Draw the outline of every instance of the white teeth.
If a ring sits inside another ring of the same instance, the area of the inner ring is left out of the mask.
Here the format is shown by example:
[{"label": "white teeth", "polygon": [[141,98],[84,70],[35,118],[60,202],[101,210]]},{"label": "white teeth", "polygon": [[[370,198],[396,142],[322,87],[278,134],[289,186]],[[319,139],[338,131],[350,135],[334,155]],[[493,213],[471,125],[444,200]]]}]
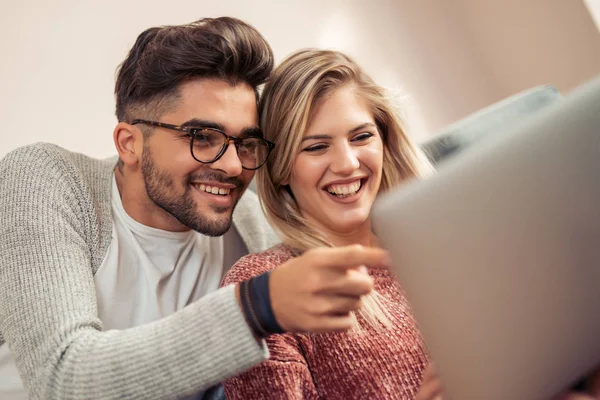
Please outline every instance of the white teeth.
[{"label": "white teeth", "polygon": [[348,185],[332,185],[327,188],[327,191],[332,194],[339,196],[346,196],[355,194],[359,190],[361,186],[360,179]]},{"label": "white teeth", "polygon": [[222,188],[214,187],[203,184],[194,184],[199,190],[204,191],[208,193],[222,195],[227,195],[230,193],[231,189],[227,188]]}]

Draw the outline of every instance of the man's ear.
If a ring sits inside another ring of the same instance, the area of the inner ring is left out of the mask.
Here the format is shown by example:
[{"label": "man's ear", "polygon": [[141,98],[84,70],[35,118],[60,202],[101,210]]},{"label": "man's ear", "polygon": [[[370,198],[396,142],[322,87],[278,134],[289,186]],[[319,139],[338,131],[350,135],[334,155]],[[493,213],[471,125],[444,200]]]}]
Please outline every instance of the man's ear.
[{"label": "man's ear", "polygon": [[121,161],[127,166],[135,167],[137,164],[141,163],[142,152],[143,148],[143,134],[140,129],[133,125],[123,122],[119,122],[115,128],[113,134],[113,140]]}]

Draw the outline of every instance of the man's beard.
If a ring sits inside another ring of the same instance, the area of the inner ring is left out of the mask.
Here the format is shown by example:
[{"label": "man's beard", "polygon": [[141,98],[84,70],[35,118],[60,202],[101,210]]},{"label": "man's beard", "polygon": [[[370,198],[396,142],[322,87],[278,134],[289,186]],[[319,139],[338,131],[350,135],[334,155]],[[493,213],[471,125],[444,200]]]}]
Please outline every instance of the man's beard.
[{"label": "man's beard", "polygon": [[[185,191],[181,196],[176,195],[177,186],[171,177],[166,173],[156,168],[153,162],[151,152],[148,146],[144,146],[144,150],[142,158],[142,174],[146,191],[150,199],[158,206],[173,216],[182,224],[198,232],[208,236],[220,236],[226,233],[230,228],[232,219],[232,212],[236,205],[239,198],[235,201],[232,208],[226,207],[205,206],[211,207],[215,214],[220,214],[216,219],[200,214],[197,210],[196,203],[193,198],[192,190],[197,190],[191,187],[192,177],[188,176],[182,184]],[[239,194],[243,193],[244,185],[238,178],[228,178],[214,172],[210,171],[203,175],[204,180],[234,184]]]}]

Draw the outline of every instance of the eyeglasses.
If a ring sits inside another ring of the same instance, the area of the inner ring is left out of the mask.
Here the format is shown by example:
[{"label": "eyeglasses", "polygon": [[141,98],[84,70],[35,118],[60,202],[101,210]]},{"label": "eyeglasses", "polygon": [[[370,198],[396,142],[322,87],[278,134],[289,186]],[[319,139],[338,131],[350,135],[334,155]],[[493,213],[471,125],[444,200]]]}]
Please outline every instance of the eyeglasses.
[{"label": "eyeglasses", "polygon": [[158,122],[139,119],[134,119],[130,125],[143,124],[183,132],[191,137],[190,146],[190,151],[193,158],[197,161],[204,164],[209,164],[215,162],[224,155],[230,143],[234,142],[242,167],[247,170],[255,170],[261,167],[266,161],[275,144],[265,139],[254,135],[239,137],[230,136],[220,130],[212,128],[196,127],[186,127]]}]

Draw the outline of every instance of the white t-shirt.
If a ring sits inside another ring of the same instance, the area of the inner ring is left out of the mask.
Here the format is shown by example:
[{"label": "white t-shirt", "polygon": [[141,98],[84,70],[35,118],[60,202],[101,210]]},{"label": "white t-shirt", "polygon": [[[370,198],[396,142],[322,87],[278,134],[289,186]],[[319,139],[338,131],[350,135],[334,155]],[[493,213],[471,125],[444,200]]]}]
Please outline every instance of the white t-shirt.
[{"label": "white t-shirt", "polygon": [[[112,213],[113,217],[112,240],[104,260],[94,276],[97,295],[98,313],[104,330],[125,329],[156,321],[173,313],[218,288],[225,272],[242,256],[248,252],[234,228],[222,237],[209,237],[194,231],[182,232],[170,232],[146,226],[132,219],[124,210],[116,182],[113,177],[112,194]],[[28,398],[6,344],[0,346],[0,400],[24,400]]]}]

